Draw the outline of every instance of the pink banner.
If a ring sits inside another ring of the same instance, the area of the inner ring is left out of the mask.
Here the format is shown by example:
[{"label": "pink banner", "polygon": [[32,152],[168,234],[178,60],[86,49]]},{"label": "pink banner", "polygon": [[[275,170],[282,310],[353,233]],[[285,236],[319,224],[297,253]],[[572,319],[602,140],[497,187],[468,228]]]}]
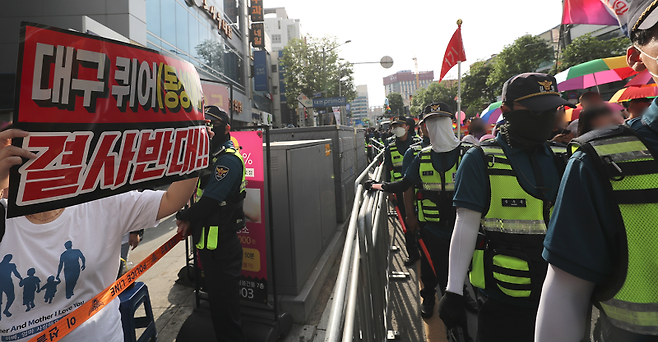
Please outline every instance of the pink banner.
[{"label": "pink banner", "polygon": [[245,164],[247,187],[247,195],[244,202],[244,210],[246,218],[246,227],[238,233],[243,249],[243,264],[240,282],[241,288],[240,292],[243,299],[267,305],[267,248],[265,219],[264,160],[262,131],[257,131],[231,132],[233,144],[239,149]]}]

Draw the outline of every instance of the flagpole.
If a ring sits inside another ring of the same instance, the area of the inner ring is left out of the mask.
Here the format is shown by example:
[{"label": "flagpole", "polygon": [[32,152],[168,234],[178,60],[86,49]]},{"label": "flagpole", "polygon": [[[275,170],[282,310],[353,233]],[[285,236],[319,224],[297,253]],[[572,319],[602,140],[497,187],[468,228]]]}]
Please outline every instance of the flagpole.
[{"label": "flagpole", "polygon": [[[460,121],[461,111],[461,60],[459,60],[458,63],[458,84],[457,105],[457,110],[456,114],[457,120],[457,139],[461,140],[461,125]],[[457,23],[458,27],[462,25],[462,20],[458,19]]]}]

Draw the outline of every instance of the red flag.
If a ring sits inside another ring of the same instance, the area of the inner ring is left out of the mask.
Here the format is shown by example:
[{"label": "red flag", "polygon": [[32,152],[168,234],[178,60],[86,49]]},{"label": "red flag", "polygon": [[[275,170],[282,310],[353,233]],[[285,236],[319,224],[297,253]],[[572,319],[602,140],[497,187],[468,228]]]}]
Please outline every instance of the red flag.
[{"label": "red flag", "polygon": [[452,67],[457,64],[458,61],[466,61],[466,57],[464,49],[463,44],[461,33],[461,23],[459,23],[457,29],[453,35],[449,43],[446,51],[444,56],[439,83]]}]

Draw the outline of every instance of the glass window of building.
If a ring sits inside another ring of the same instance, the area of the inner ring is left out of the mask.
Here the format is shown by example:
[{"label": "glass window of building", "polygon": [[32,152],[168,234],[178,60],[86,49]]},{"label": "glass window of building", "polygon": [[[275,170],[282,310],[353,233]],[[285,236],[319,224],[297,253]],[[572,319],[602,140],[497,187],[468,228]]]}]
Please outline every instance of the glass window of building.
[{"label": "glass window of building", "polygon": [[176,47],[177,47],[184,52],[190,52],[189,37],[188,12],[185,7],[179,3],[176,3],[176,20],[175,24],[176,32]]},{"label": "glass window of building", "polygon": [[272,43],[281,43],[281,34],[273,34],[271,38],[272,38]]},{"label": "glass window of building", "polygon": [[[160,38],[165,41],[171,44],[175,45],[176,41],[176,8],[177,2],[174,0],[161,0],[160,5],[161,12],[160,31],[161,31]],[[149,24],[147,21],[147,29],[149,28]],[[153,0],[155,2],[159,0]],[[147,13],[149,10],[147,7]]]}]

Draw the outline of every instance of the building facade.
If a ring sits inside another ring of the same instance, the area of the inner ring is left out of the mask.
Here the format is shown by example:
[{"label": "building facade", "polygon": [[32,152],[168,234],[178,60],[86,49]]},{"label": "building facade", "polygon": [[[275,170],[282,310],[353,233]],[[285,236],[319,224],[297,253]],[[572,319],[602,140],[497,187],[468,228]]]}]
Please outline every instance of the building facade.
[{"label": "building facade", "polygon": [[245,0],[93,0],[81,1],[49,0],[14,2],[0,13],[0,27],[4,30],[0,42],[0,85],[5,90],[7,81],[15,71],[18,52],[20,21],[29,21],[101,36],[148,47],[168,56],[174,56],[192,63],[196,68],[201,79],[207,104],[215,104],[228,111],[232,108],[235,126],[252,122],[251,107],[251,83],[249,78],[250,54]]},{"label": "building facade", "polygon": [[285,8],[280,7],[278,8],[268,8],[264,9],[265,17],[265,31],[270,38],[271,42],[272,60],[272,77],[273,87],[272,91],[273,103],[273,113],[274,119],[277,125],[285,126],[289,124],[301,125],[304,121],[305,112],[303,108],[296,110],[291,109],[285,95],[286,91],[285,86],[285,67],[279,62],[283,55],[283,50],[292,39],[301,39],[302,26],[299,19],[289,19]]},{"label": "building facade", "polygon": [[[409,97],[413,95],[418,89],[416,79],[416,74],[409,70],[404,70],[383,78],[383,83],[385,87],[385,91],[386,95],[393,93],[400,93],[404,99],[409,100]],[[434,79],[434,71],[420,71],[418,76],[420,88],[423,88],[429,85]]]},{"label": "building facade", "polygon": [[368,126],[364,123],[367,121],[369,109],[368,92],[367,85],[358,85],[356,88],[357,92],[357,96],[354,101],[350,103],[351,125],[356,126]]}]

